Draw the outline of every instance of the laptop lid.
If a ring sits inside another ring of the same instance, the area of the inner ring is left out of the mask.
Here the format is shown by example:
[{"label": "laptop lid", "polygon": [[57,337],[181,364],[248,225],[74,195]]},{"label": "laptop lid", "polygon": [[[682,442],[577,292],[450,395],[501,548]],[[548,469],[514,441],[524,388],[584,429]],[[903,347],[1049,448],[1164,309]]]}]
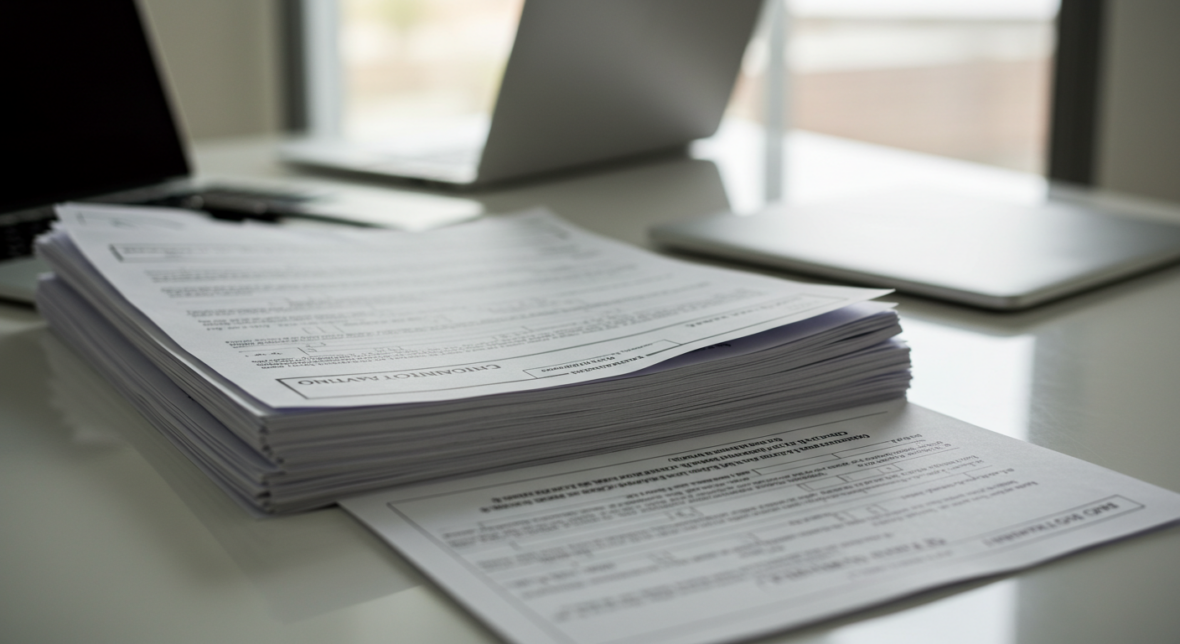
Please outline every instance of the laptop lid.
[{"label": "laptop lid", "polygon": [[0,213],[32,208],[67,200],[141,187],[189,175],[189,166],[136,5],[132,0],[87,0],[83,2],[41,1],[0,3],[0,77],[5,98],[3,112],[3,182],[0,188]]},{"label": "laptop lid", "polygon": [[597,0],[590,2],[528,0],[524,6],[517,34],[501,86],[478,173],[478,181],[489,182],[658,151],[675,149],[715,132],[724,113],[761,8],[762,0]]}]

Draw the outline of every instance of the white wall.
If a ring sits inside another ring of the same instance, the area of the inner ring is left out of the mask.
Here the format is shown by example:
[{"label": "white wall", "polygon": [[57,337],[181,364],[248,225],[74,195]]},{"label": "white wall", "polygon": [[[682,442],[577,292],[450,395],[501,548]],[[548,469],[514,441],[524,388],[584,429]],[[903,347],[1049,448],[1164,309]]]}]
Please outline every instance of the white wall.
[{"label": "white wall", "polygon": [[282,127],[278,15],[278,0],[139,0],[155,43],[157,54],[171,89],[177,111],[189,139],[194,140],[277,132]]},{"label": "white wall", "polygon": [[1104,61],[1103,97],[1100,103],[1096,179],[1098,186],[1128,193],[1180,202],[1180,3],[1175,0],[1107,0],[1108,15]]}]

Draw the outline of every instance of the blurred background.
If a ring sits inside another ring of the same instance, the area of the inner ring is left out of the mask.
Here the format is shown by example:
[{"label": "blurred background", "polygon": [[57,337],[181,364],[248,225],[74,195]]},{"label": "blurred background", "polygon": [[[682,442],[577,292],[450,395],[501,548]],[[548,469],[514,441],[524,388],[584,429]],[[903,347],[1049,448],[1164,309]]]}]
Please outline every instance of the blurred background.
[{"label": "blurred background", "polygon": [[[150,21],[186,129],[193,140],[299,131],[317,118],[344,133],[360,137],[383,136],[455,116],[485,117],[491,110],[523,0],[161,0],[140,0]],[[785,0],[787,81],[784,114],[791,128],[1013,169],[1044,174],[1050,115],[1055,23],[1059,0]],[[1180,42],[1169,27],[1180,20],[1180,3],[1167,0],[1106,0],[1105,10],[1092,183],[1105,188],[1180,201],[1180,121],[1167,113],[1180,102],[1180,74],[1166,73],[1180,58]],[[750,46],[728,116],[751,123],[765,123],[764,79],[770,58],[765,24]],[[298,9],[309,19],[303,33],[296,33],[289,18]],[[321,102],[314,114],[308,114],[308,95]],[[1101,0],[1063,0],[1081,5]]]},{"label": "blurred background", "polygon": [[[1056,0],[787,0],[788,123],[799,129],[1033,172],[1044,171]],[[344,79],[343,130],[353,137],[385,136],[438,119],[490,114],[524,0],[340,0],[339,48]],[[765,27],[752,44],[729,109],[729,117],[761,122],[764,116],[763,82],[769,55]]]}]

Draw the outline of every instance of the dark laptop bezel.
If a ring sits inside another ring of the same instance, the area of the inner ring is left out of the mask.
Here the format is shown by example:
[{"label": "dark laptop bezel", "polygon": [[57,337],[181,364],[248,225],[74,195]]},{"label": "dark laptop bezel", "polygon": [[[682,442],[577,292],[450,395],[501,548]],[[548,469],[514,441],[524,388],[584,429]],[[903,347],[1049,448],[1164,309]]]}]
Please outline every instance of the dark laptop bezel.
[{"label": "dark laptop bezel", "polygon": [[32,209],[56,203],[149,186],[189,177],[190,166],[180,133],[140,11],[133,0],[88,0],[84,2],[39,1],[0,4],[0,67],[9,99],[5,108],[8,131],[4,147],[5,187],[0,190],[0,213]]}]

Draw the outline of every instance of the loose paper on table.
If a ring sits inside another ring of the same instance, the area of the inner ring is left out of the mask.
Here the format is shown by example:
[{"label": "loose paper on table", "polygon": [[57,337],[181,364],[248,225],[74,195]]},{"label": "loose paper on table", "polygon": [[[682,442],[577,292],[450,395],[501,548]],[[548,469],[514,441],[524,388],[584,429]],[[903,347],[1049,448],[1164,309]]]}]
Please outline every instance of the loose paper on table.
[{"label": "loose paper on table", "polygon": [[806,319],[885,294],[886,290],[813,285],[693,265],[666,258],[582,231],[543,211],[489,218],[460,226],[417,233],[367,229],[304,230],[242,225],[227,239],[227,227],[189,213],[75,204],[57,209],[73,245],[131,306],[119,314],[138,316],[133,324],[150,330],[159,344],[197,359],[190,364],[216,382],[230,382],[271,408],[313,408],[427,402],[566,385],[633,372],[696,349]]},{"label": "loose paper on table", "polygon": [[1179,519],[1180,495],[1082,461],[971,426],[904,403],[868,407],[567,462],[368,495],[341,502],[346,507],[501,635],[516,643],[635,644],[726,642],[774,632],[941,585],[1020,568]]}]

